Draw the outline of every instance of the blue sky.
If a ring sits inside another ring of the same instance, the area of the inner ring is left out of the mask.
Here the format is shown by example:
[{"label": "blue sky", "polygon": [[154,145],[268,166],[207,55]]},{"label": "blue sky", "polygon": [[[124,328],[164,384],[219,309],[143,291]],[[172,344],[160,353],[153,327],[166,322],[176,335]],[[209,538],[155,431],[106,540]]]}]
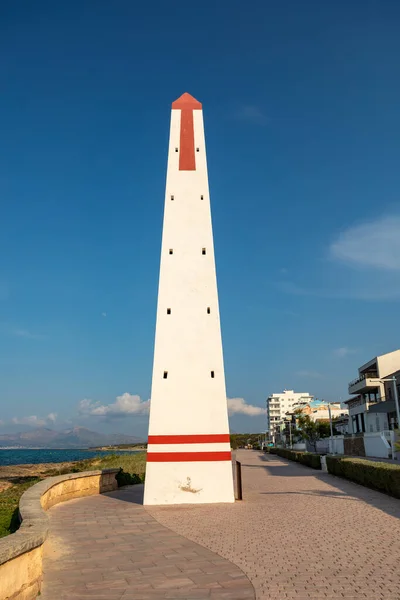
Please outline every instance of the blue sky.
[{"label": "blue sky", "polygon": [[228,396],[233,399],[231,423],[233,431],[265,429],[262,411],[266,395],[287,388],[311,393],[327,400],[346,399],[347,385],[362,362],[400,346],[400,211],[399,207],[400,99],[400,4],[390,1],[255,0],[247,5],[235,0],[205,1],[199,4],[92,0],[61,2],[3,2],[0,7],[0,202],[0,431],[11,431],[39,423],[62,428],[76,423],[98,430],[144,435],[147,427],[146,408],[150,390],[168,134],[171,102],[186,90],[203,102],[205,121]]}]

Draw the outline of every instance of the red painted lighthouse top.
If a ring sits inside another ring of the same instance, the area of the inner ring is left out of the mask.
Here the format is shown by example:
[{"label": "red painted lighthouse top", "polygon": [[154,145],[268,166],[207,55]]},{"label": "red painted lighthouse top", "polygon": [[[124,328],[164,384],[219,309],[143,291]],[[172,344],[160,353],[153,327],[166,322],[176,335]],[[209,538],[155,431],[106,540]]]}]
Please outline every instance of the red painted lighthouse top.
[{"label": "red painted lighthouse top", "polygon": [[172,109],[178,109],[201,110],[203,105],[192,96],[188,93],[184,93],[176,100],[172,104]]}]

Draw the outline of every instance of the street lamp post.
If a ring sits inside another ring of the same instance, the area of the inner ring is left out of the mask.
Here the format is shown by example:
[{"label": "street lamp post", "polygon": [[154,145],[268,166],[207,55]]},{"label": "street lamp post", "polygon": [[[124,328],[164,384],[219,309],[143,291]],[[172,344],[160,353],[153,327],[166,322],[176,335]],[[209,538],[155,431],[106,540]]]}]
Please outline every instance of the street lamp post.
[{"label": "street lamp post", "polygon": [[330,403],[328,403],[328,410],[330,426],[331,447],[331,449],[332,454],[335,454],[334,444],[333,433],[333,428],[331,410]]},{"label": "street lamp post", "polygon": [[393,387],[395,404],[397,417],[397,426],[399,430],[400,428],[400,414],[399,403],[398,392],[396,382],[396,378],[394,375],[392,379],[393,383]]}]

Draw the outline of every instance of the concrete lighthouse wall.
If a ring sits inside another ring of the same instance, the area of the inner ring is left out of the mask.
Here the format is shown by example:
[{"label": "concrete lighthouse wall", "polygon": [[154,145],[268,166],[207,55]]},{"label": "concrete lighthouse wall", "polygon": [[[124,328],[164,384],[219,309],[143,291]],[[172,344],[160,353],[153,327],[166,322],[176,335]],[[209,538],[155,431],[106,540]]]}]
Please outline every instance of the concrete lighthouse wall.
[{"label": "concrete lighthouse wall", "polygon": [[201,104],[189,95],[185,94],[172,105],[158,301],[149,429],[149,439],[144,504],[157,504],[234,502],[228,418],[213,241],[203,119]]}]

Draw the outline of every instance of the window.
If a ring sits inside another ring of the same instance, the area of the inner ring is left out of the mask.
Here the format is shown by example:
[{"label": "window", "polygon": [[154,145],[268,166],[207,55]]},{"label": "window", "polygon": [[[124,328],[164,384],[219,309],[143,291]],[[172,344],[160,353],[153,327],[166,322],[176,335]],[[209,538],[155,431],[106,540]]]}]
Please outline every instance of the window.
[{"label": "window", "polygon": [[163,376],[164,379],[167,379],[168,373],[167,371],[164,371]]},{"label": "window", "polygon": [[174,195],[171,195],[170,197],[171,201],[174,201]]},{"label": "window", "polygon": [[167,308],[167,314],[170,315],[171,313],[171,308]]},{"label": "window", "polygon": [[204,196],[202,195],[200,197],[202,201],[204,198]]},{"label": "window", "polygon": [[175,148],[175,152],[178,152],[178,148],[176,146]]},{"label": "window", "polygon": [[172,255],[173,253],[173,249],[169,249],[169,254]]},{"label": "window", "polygon": [[196,152],[199,152],[199,147],[196,147]]},{"label": "window", "polygon": [[210,307],[207,307],[207,314],[210,314]]},{"label": "window", "polygon": [[359,415],[361,418],[361,432],[365,433],[366,429],[365,426],[365,422],[364,413],[360,413]]},{"label": "window", "polygon": [[206,255],[206,248],[202,248],[202,255]]},{"label": "window", "polygon": [[214,371],[211,371],[211,378],[214,378]]}]

